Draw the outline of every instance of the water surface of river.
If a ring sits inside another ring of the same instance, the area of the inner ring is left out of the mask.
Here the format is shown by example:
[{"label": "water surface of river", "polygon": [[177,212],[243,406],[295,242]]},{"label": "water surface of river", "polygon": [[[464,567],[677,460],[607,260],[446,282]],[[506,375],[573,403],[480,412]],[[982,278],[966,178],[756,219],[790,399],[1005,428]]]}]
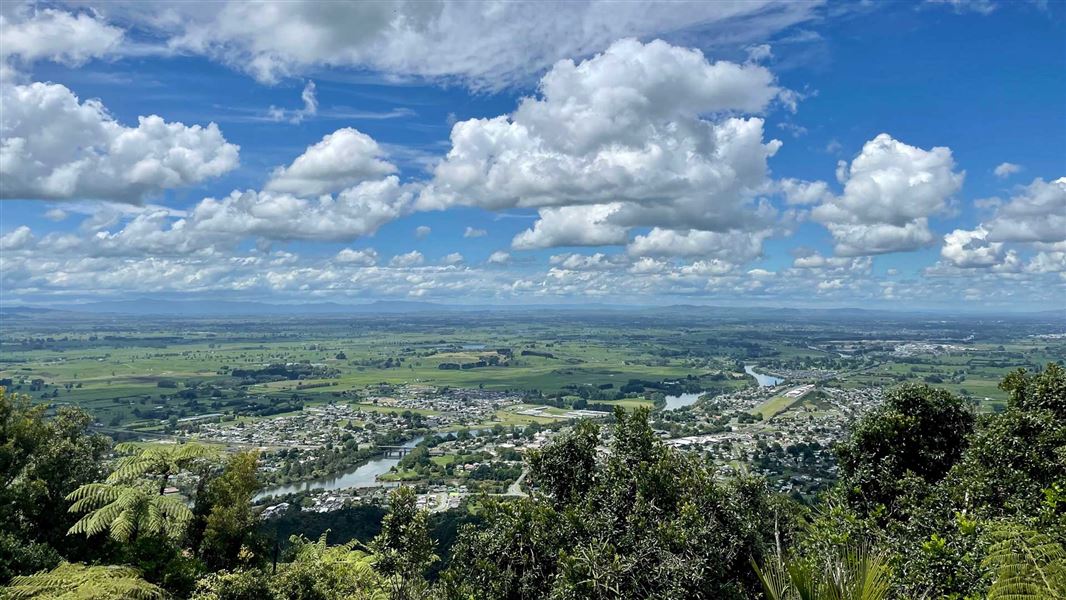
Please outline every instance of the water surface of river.
[{"label": "water surface of river", "polygon": [[683,394],[672,396],[666,396],[664,410],[673,410],[694,404],[703,393],[683,393]]},{"label": "water surface of river", "polygon": [[[401,459],[395,456],[378,456],[357,467],[325,477],[278,486],[264,490],[257,495],[256,499],[272,496],[310,491],[316,489],[333,490],[354,487],[368,487],[386,484],[377,481],[378,476],[389,472]],[[418,437],[403,443],[402,447],[413,448],[425,437]]]},{"label": "water surface of river", "polygon": [[745,365],[744,369],[746,373],[754,377],[760,387],[770,387],[778,385],[784,381],[784,379],[763,374],[756,372],[753,365]]}]

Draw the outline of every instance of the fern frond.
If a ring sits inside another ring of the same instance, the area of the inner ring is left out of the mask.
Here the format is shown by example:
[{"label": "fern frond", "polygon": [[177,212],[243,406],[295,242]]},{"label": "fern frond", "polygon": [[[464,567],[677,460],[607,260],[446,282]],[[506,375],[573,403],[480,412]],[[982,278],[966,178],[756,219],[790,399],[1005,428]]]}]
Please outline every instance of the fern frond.
[{"label": "fern frond", "polygon": [[129,454],[118,461],[114,470],[105,481],[112,484],[130,483],[142,477],[159,476],[180,471],[199,459],[217,456],[218,450],[196,443],[190,443],[174,446],[157,446],[143,447],[127,443],[116,446],[118,451]]},{"label": "fern frond", "polygon": [[153,461],[147,460],[141,456],[132,456],[123,458],[116,463],[114,470],[105,480],[106,483],[112,484],[129,483],[144,475],[153,469],[154,465]]},{"label": "fern frond", "polygon": [[123,442],[115,445],[114,448],[117,453],[122,454],[132,454],[139,453],[143,448],[140,444],[133,442]]},{"label": "fern frond", "polygon": [[[84,500],[88,500],[105,503],[114,501],[121,492],[121,488],[116,487],[105,483],[93,483],[80,486],[65,497],[66,500],[79,502]],[[71,512],[79,512],[72,509]]]},{"label": "fern frond", "polygon": [[55,598],[119,598],[135,600],[160,600],[166,597],[165,592],[160,588],[141,579],[138,571],[130,567],[118,566],[89,566],[73,563],[62,563],[53,570],[27,576],[16,576],[10,583],[4,593],[4,597],[19,600]]},{"label": "fern frond", "polygon": [[993,571],[995,579],[988,593],[988,600],[1057,600],[1066,599],[1066,551],[1046,534],[1006,524],[993,533],[994,543],[990,546],[984,561],[985,567]]},{"label": "fern frond", "polygon": [[[102,520],[102,523],[107,523],[110,530],[110,536],[117,541],[124,542],[128,541],[132,539],[137,530],[137,522],[133,514],[129,510],[124,510],[117,515],[114,519],[106,520]],[[146,526],[144,529],[150,531]]]}]

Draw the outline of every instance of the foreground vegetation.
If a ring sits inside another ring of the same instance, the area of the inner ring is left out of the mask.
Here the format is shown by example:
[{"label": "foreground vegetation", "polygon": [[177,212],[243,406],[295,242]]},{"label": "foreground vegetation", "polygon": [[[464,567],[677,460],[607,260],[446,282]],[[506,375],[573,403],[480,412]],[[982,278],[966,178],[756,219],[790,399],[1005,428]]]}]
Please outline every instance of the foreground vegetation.
[{"label": "foreground vegetation", "polygon": [[[481,499],[469,508],[479,517],[461,528],[445,556],[432,534],[428,514],[416,509],[412,490],[394,491],[377,535],[364,540],[294,537],[283,555],[258,526],[251,500],[259,485],[253,452],[222,456],[196,445],[111,447],[110,440],[89,432],[90,417],[69,406],[46,420],[42,408],[11,394],[0,395],[0,565],[3,598],[373,598],[1066,598],[1066,371],[1053,362],[1037,373],[1015,370],[999,384],[1008,400],[1002,413],[976,414],[971,405],[947,391],[916,383],[892,390],[882,405],[862,418],[838,448],[839,482],[810,508],[773,493],[755,476],[720,479],[704,461],[665,446],[649,427],[647,409],[617,410],[608,431],[584,421],[526,458],[535,492],[529,498]],[[169,483],[184,476],[197,482],[189,505],[168,493]]]}]

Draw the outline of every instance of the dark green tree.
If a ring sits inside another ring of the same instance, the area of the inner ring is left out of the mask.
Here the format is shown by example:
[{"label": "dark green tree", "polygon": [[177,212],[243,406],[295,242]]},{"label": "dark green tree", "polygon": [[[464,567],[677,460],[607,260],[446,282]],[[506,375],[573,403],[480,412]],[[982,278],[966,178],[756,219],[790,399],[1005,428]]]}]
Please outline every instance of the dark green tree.
[{"label": "dark green tree", "polygon": [[776,530],[786,540],[794,527],[768,493],[762,480],[746,477],[720,482],[709,465],[696,456],[680,452],[662,443],[648,425],[648,410],[617,411],[606,458],[599,458],[593,434],[585,426],[547,447],[531,463],[531,478],[543,485],[531,498],[487,509],[482,529],[467,529],[461,536],[446,579],[451,597],[512,598],[741,598],[755,592],[759,585],[748,561],[773,543]]},{"label": "dark green tree", "polygon": [[916,477],[925,483],[934,484],[944,478],[958,460],[968,443],[968,437],[973,429],[975,418],[973,408],[949,392],[922,384],[910,384],[895,389],[887,393],[883,404],[863,417],[853,429],[849,438],[836,447],[841,480],[851,502],[866,513],[883,507],[893,510],[902,491],[905,478]]},{"label": "dark green tree", "polygon": [[373,555],[355,549],[359,542],[333,546],[327,545],[325,533],[314,543],[301,536],[292,537],[291,561],[279,565],[276,573],[255,569],[215,572],[201,579],[197,584],[192,600],[388,600],[388,595],[385,579],[375,571]]},{"label": "dark green tree", "polygon": [[442,586],[447,597],[458,598],[480,597],[490,599],[542,599],[551,586],[557,572],[559,552],[575,540],[575,530],[569,522],[570,516],[556,511],[550,502],[521,498],[510,501],[487,499],[482,506],[483,524],[463,526],[453,549],[449,567],[442,575]]},{"label": "dark green tree", "polygon": [[527,456],[530,472],[531,483],[539,487],[547,497],[561,506],[567,504],[587,490],[592,483],[596,466],[596,456],[595,449],[599,442],[599,428],[594,422],[582,421],[570,432],[561,435],[556,442],[540,450],[531,450]]},{"label": "dark green tree", "polygon": [[388,579],[391,599],[404,600],[423,597],[427,589],[425,578],[426,569],[439,558],[434,553],[435,543],[429,534],[428,513],[417,508],[417,496],[412,488],[404,486],[396,489],[389,495],[389,509],[382,522],[382,530],[368,546],[374,552],[376,570]]},{"label": "dark green tree", "polygon": [[210,508],[205,521],[205,528],[200,552],[209,570],[232,569],[239,565],[242,548],[253,552],[254,536],[257,519],[252,507],[252,501],[260,486],[256,473],[258,466],[258,455],[254,452],[241,452],[230,457],[221,475],[211,480],[205,491],[206,503]]},{"label": "dark green tree", "polygon": [[111,446],[109,438],[89,433],[92,418],[82,410],[69,407],[60,408],[53,419],[45,420],[43,406],[32,406],[27,398],[5,393],[0,387],[0,583],[19,573],[31,573],[56,566],[61,557],[81,561],[92,549],[91,545],[64,539],[68,529],[77,519],[67,514],[68,503],[64,497],[80,485],[99,479],[103,474],[102,459]]},{"label": "dark green tree", "polygon": [[[1043,510],[1055,488],[1066,490],[1066,369],[1050,362],[1042,372],[1031,374],[1022,369],[1011,372],[999,386],[1010,394],[1007,411],[986,417],[982,420],[968,448],[951,474],[949,485],[957,503],[974,514],[990,517],[1012,515],[1037,515]],[[1066,511],[1066,503],[1060,502],[1054,511],[1060,518]]]}]

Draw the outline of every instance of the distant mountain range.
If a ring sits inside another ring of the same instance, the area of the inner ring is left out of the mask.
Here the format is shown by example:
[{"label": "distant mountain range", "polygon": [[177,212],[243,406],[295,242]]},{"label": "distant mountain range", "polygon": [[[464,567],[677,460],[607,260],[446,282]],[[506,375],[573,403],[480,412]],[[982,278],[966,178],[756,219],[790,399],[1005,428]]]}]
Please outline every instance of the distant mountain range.
[{"label": "distant mountain range", "polygon": [[232,316],[323,316],[492,312],[599,312],[608,311],[622,313],[715,315],[738,318],[753,316],[764,318],[798,319],[806,317],[824,319],[898,318],[902,316],[937,318],[966,317],[1066,319],[1066,310],[1023,313],[975,313],[963,314],[929,310],[897,311],[878,309],[838,308],[742,307],[686,304],[682,305],[615,305],[602,303],[517,305],[469,304],[443,304],[413,301],[379,301],[363,304],[318,303],[280,304],[245,301],[175,300],[143,299],[38,306],[14,306],[0,307],[0,316],[31,318],[45,316],[51,313],[72,313],[106,315],[175,316],[195,317]]}]

